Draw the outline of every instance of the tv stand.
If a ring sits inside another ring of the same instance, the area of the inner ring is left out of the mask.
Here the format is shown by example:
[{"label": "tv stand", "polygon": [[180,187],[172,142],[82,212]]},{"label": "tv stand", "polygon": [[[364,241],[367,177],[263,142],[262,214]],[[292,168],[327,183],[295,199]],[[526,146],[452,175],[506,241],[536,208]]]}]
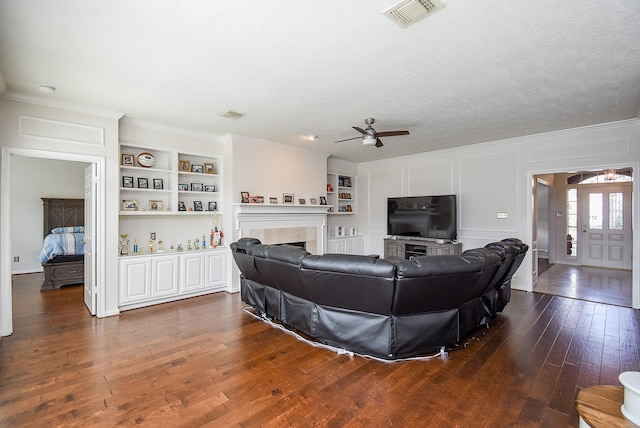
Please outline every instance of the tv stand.
[{"label": "tv stand", "polygon": [[384,239],[384,258],[394,262],[410,259],[414,257],[432,255],[460,255],[462,251],[462,243],[439,243],[424,238],[404,237],[398,236]]}]

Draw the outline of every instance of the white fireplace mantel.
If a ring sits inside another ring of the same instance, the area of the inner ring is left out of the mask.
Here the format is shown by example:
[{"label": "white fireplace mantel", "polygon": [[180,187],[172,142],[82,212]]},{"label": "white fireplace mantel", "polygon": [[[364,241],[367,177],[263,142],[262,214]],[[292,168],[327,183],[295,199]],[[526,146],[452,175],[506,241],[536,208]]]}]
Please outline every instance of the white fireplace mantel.
[{"label": "white fireplace mantel", "polygon": [[237,237],[247,237],[250,230],[263,230],[305,228],[314,228],[315,236],[312,240],[316,242],[318,248],[308,250],[314,253],[322,254],[325,246],[325,231],[328,205],[271,204],[234,204],[234,209]]}]

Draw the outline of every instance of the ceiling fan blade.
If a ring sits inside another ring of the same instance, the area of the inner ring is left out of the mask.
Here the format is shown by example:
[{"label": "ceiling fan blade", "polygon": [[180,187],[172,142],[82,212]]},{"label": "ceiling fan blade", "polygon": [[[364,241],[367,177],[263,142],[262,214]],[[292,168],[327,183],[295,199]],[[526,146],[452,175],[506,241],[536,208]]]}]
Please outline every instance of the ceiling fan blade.
[{"label": "ceiling fan blade", "polygon": [[388,131],[378,132],[375,134],[379,137],[395,136],[402,135],[408,135],[409,133],[409,131],[405,131],[407,130],[403,131]]},{"label": "ceiling fan blade", "polygon": [[377,143],[376,141],[375,147],[382,147],[383,145],[381,140],[379,139],[381,138],[377,138]]},{"label": "ceiling fan blade", "polygon": [[341,140],[337,141],[333,142],[335,143],[338,143],[348,141],[357,139],[361,139],[363,137],[357,136],[359,137],[355,137]]},{"label": "ceiling fan blade", "polygon": [[361,133],[361,134],[365,134],[368,132],[362,129],[363,128],[355,127],[354,125],[353,129],[354,129]]}]

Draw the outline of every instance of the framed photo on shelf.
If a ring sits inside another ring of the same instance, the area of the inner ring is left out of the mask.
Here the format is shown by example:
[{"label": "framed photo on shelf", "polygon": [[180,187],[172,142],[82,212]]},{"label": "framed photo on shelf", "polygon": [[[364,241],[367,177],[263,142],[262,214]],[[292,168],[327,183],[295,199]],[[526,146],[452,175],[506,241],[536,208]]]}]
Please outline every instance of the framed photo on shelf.
[{"label": "framed photo on shelf", "polygon": [[137,179],[138,183],[138,188],[143,189],[147,189],[148,187],[148,179],[146,178],[139,178]]},{"label": "framed photo on shelf", "polygon": [[310,204],[315,205],[317,204],[317,198],[310,198]]},{"label": "framed photo on shelf", "polygon": [[178,190],[181,191],[188,191],[189,189],[188,184],[178,184]]},{"label": "framed photo on shelf", "polygon": [[150,200],[149,203],[149,211],[164,211],[164,206],[163,201],[159,200]]},{"label": "framed photo on shelf", "polygon": [[327,200],[325,196],[320,196],[320,205],[327,205]]},{"label": "framed photo on shelf", "polygon": [[216,189],[215,185],[205,185],[204,187],[204,191],[207,192],[215,192],[216,190]]},{"label": "framed photo on shelf", "polygon": [[134,186],[134,184],[133,177],[127,176],[123,176],[122,179],[122,187],[125,188],[133,188]]},{"label": "framed photo on shelf", "polygon": [[183,172],[190,172],[191,170],[191,165],[190,161],[186,160],[179,160],[179,170]]},{"label": "framed photo on shelf", "polygon": [[122,211],[137,211],[138,209],[138,201],[136,200],[122,200],[122,204],[121,207]]},{"label": "framed photo on shelf", "polygon": [[343,182],[344,187],[351,187],[351,182],[350,177],[344,177]]},{"label": "framed photo on shelf", "polygon": [[154,178],[153,181],[153,188],[157,190],[162,190],[163,188],[163,179]]},{"label": "framed photo on shelf", "polygon": [[244,203],[249,203],[249,192],[242,191],[241,194],[241,202]]},{"label": "framed photo on shelf", "polygon": [[203,170],[203,165],[191,165],[191,172],[196,173],[203,173],[204,169]]},{"label": "framed photo on shelf", "polygon": [[178,211],[187,211],[186,208],[185,203],[182,201],[178,201]]},{"label": "framed photo on shelf", "polygon": [[306,200],[303,198],[299,198],[299,204],[302,205],[306,205]]},{"label": "framed photo on shelf", "polygon": [[193,202],[194,206],[194,211],[203,211],[203,208],[202,201],[195,201]]},{"label": "framed photo on shelf", "polygon": [[262,196],[250,196],[249,199],[250,199],[250,203],[255,204],[264,203],[264,197]]},{"label": "framed photo on shelf", "polygon": [[191,183],[191,191],[199,191],[199,192],[203,191],[203,184],[201,183]]},{"label": "framed photo on shelf", "polygon": [[217,211],[217,202],[215,201],[212,201],[208,202],[208,211]]},{"label": "framed photo on shelf", "polygon": [[204,173],[209,174],[215,174],[215,170],[214,165],[213,163],[204,163]]},{"label": "framed photo on shelf", "polygon": [[132,154],[124,154],[124,152],[121,156],[121,164],[124,166],[135,166],[135,156]]},{"label": "framed photo on shelf", "polygon": [[276,197],[270,197],[270,204],[278,204],[278,198]]},{"label": "framed photo on shelf", "polygon": [[294,204],[294,194],[290,193],[284,193],[283,196],[283,204]]}]

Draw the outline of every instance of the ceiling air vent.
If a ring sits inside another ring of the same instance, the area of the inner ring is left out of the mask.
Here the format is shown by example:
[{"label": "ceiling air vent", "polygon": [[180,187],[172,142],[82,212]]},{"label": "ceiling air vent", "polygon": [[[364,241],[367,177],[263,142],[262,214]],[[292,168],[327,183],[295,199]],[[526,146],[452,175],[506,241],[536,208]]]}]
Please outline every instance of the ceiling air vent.
[{"label": "ceiling air vent", "polygon": [[388,16],[399,25],[404,28],[429,15],[445,7],[443,6],[445,5],[438,0],[404,0],[383,13]]}]

